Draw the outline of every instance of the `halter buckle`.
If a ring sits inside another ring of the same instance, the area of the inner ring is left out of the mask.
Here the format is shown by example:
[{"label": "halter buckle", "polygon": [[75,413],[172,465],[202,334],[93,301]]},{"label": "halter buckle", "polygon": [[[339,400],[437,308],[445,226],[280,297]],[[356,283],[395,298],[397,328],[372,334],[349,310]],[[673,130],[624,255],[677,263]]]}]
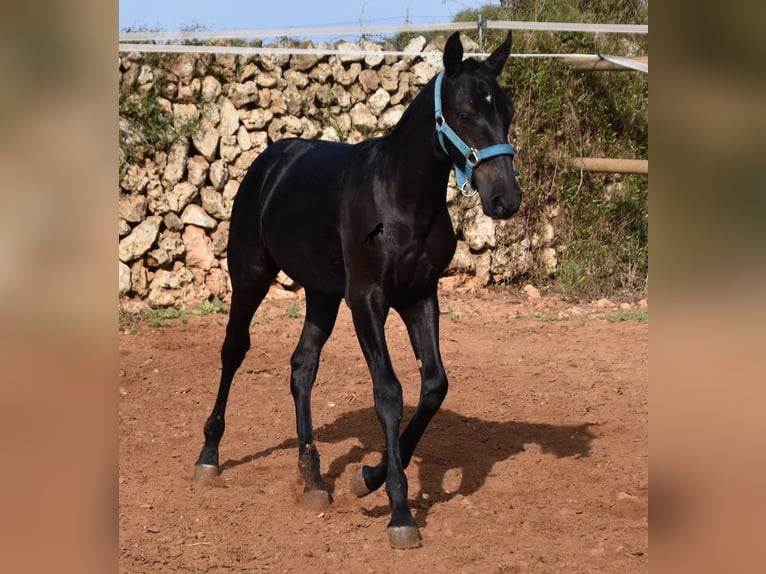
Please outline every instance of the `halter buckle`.
[{"label": "halter buckle", "polygon": [[474,148],[470,148],[470,149],[469,153],[465,156],[466,160],[475,166],[475,165],[479,164],[481,160],[480,159],[478,155],[478,151]]}]

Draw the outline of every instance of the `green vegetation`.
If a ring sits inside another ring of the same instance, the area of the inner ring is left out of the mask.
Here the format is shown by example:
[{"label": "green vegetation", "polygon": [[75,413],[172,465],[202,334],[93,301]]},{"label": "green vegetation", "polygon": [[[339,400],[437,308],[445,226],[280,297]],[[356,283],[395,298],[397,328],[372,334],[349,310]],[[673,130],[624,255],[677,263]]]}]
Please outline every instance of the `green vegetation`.
[{"label": "green vegetation", "polygon": [[284,317],[294,319],[302,317],[301,310],[300,306],[296,303],[291,303],[283,312],[278,315],[280,317]]},{"label": "green vegetation", "polygon": [[228,314],[228,307],[224,305],[222,301],[215,295],[212,300],[205,300],[191,311],[194,315],[223,314]]},{"label": "green vegetation", "polygon": [[648,310],[646,309],[639,308],[637,309],[624,310],[620,309],[614,314],[607,315],[602,318],[610,322],[636,321],[641,322],[648,322]]},{"label": "green vegetation", "polygon": [[157,328],[167,326],[169,320],[178,318],[185,323],[188,319],[188,315],[183,308],[179,309],[169,307],[167,308],[163,308],[153,309],[145,311],[143,315],[150,327]]},{"label": "green vegetation", "polygon": [[[166,307],[146,310],[141,316],[151,328],[158,328],[167,326],[171,320],[178,319],[185,323],[189,320],[189,313],[183,308]],[[198,306],[192,309],[192,314],[198,316],[212,314],[228,314],[228,307],[217,297],[213,297],[213,299],[204,301]],[[120,330],[127,329],[132,333],[136,331],[138,323],[137,317],[121,312],[120,317]]]},{"label": "green vegetation", "polygon": [[[524,193],[521,212],[515,216],[524,219],[527,229],[533,230],[548,206],[558,205],[561,211],[555,221],[558,268],[554,278],[548,277],[540,264],[527,276],[516,279],[547,285],[576,300],[604,297],[635,299],[646,295],[648,272],[648,180],[647,176],[585,173],[568,166],[568,159],[577,156],[647,159],[648,155],[648,75],[637,72],[584,72],[571,70],[558,58],[511,58],[499,80],[514,100],[516,111],[511,138],[518,151],[516,163]],[[505,20],[642,24],[648,23],[648,4],[642,0],[563,0],[556,2],[524,0],[491,4],[456,14],[454,21]],[[608,54],[628,56],[648,54],[648,35],[514,31],[513,53]],[[486,52],[499,45],[506,36],[506,30],[465,31]],[[415,34],[399,34],[391,43],[401,49]],[[436,32],[423,35],[430,39],[447,34]]]},{"label": "green vegetation", "polygon": [[[626,158],[648,158],[648,75],[636,72],[583,72],[570,70],[561,60],[542,58],[512,58],[499,79],[513,97],[517,112],[514,121],[517,165],[524,194],[521,216],[532,230],[548,205],[560,205],[560,215],[555,222],[559,263],[554,286],[562,293],[575,299],[609,296],[640,299],[646,293],[648,273],[648,180],[646,176],[585,173],[566,165],[568,158],[579,156]],[[563,0],[559,2],[523,0],[512,2],[513,8],[493,5],[458,13],[456,21],[476,21],[480,12],[483,19],[644,24],[648,22],[648,5],[641,0]],[[513,53],[575,53],[627,55],[648,55],[648,36],[632,35],[516,31],[514,35]],[[483,35],[483,48],[488,49],[499,44],[507,33],[503,30],[487,30]],[[525,277],[541,285],[550,282],[541,269]],[[478,41],[476,31],[467,33]]]},{"label": "green vegetation", "polygon": [[200,127],[200,119],[188,118],[181,121],[174,120],[170,102],[165,97],[169,82],[163,70],[160,59],[168,59],[168,54],[151,54],[146,54],[146,59],[154,62],[156,67],[153,67],[154,80],[144,89],[138,85],[137,78],[133,85],[120,90],[119,101],[119,155],[120,177],[124,176],[130,164],[142,164],[145,157],[150,157],[159,151],[167,152],[174,141],[179,138],[192,136]]},{"label": "green vegetation", "polygon": [[[648,159],[648,75],[637,72],[586,72],[570,70],[559,58],[511,58],[499,80],[515,101],[516,113],[510,139],[518,151],[516,163],[524,193],[521,210],[515,217],[522,221],[530,237],[544,219],[554,225],[558,268],[551,278],[539,263],[525,276],[513,278],[522,285],[529,281],[577,300],[603,298],[634,300],[646,296],[648,277],[648,180],[647,176],[586,173],[571,167],[567,160],[577,156]],[[165,91],[169,82],[162,74],[173,55],[144,54],[144,62],[152,67],[155,80],[149,84],[120,89],[120,175],[130,163],[141,163],[158,151],[167,151],[175,138],[192,135],[199,125],[192,121],[175,126]],[[502,1],[473,10],[465,10],[455,15],[455,21],[508,20],[642,24],[648,23],[648,3],[643,0],[561,0],[553,3],[540,0]],[[611,54],[627,56],[648,54],[648,35],[514,31],[513,53]],[[498,45],[506,35],[505,30],[466,31],[486,51]],[[409,32],[389,39],[394,48],[403,48],[415,34]],[[198,60],[198,67],[216,71],[215,56],[205,55]],[[343,141],[348,136],[331,117],[323,117],[324,125],[334,125]],[[544,246],[532,243],[532,256],[537,262]],[[448,36],[445,31],[422,34],[428,39]],[[300,316],[300,309],[296,309],[281,316]],[[224,43],[228,40],[193,42],[201,44]],[[187,29],[202,29],[196,23]],[[300,44],[285,38],[284,43]],[[260,40],[244,44],[259,45]]]}]

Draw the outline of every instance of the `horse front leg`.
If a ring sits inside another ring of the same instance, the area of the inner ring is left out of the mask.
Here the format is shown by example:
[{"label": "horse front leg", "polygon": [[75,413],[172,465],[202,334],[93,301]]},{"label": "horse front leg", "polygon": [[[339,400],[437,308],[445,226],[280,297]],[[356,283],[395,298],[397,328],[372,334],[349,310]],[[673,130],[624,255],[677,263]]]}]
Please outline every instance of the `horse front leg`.
[{"label": "horse front leg", "polygon": [[[432,418],[439,409],[447,393],[448,382],[441,358],[439,346],[439,311],[437,295],[435,291],[427,297],[400,311],[401,316],[407,328],[414,351],[420,367],[421,377],[421,393],[416,411],[399,440],[402,465],[406,469],[417,445]],[[353,479],[352,488],[355,495],[362,497],[379,488],[385,480],[387,462],[385,458],[375,467],[363,466]]]},{"label": "horse front leg", "polygon": [[384,324],[388,308],[379,303],[372,293],[349,302],[358,339],[372,377],[376,413],[383,430],[386,443],[386,452],[384,458],[386,462],[385,485],[391,508],[391,519],[388,526],[388,533],[391,546],[395,548],[411,548],[420,546],[421,540],[419,531],[411,512],[408,501],[408,485],[402,462],[399,438],[399,432],[403,409],[403,402],[401,385],[395,375],[385,340]]}]

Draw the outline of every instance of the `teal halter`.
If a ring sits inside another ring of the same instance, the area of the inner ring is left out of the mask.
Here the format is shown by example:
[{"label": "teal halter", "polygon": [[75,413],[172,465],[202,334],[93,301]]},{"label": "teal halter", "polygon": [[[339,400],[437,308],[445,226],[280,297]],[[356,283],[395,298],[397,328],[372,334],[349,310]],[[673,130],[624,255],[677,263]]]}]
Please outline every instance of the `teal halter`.
[{"label": "teal halter", "polygon": [[[509,143],[495,144],[478,150],[467,145],[447,123],[442,113],[441,96],[441,87],[444,74],[443,69],[436,77],[434,98],[435,110],[436,129],[439,142],[444,152],[449,156],[444,140],[445,136],[458,150],[465,157],[465,164],[462,169],[455,162],[454,167],[458,187],[465,196],[470,197],[476,194],[477,190],[473,188],[472,176],[474,168],[483,161],[499,155],[508,155],[515,156],[514,147]],[[514,172],[516,176],[519,172]]]}]

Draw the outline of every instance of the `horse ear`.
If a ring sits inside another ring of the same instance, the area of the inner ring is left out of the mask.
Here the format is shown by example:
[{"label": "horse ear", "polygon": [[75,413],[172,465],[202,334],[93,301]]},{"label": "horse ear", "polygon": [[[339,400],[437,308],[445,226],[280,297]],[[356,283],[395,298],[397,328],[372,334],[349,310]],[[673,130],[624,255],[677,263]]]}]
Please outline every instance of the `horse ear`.
[{"label": "horse ear", "polygon": [[494,75],[498,76],[502,70],[505,63],[511,51],[512,39],[512,31],[508,30],[507,36],[505,40],[488,58],[485,63]]},{"label": "horse ear", "polygon": [[444,68],[447,75],[450,75],[455,72],[461,63],[463,58],[463,47],[460,38],[459,32],[454,32],[448,39],[445,46],[443,57]]}]

